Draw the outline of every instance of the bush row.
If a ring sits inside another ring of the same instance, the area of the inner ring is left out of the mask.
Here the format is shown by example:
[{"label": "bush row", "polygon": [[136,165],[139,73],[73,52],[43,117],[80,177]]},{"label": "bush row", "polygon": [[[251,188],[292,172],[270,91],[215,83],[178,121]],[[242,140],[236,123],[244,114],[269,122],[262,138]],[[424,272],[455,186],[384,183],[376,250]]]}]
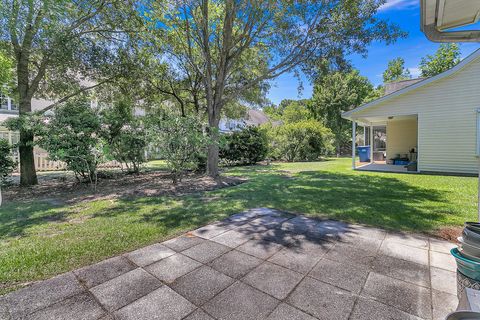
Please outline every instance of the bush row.
[{"label": "bush row", "polygon": [[331,131],[316,120],[305,120],[273,126],[270,123],[259,128],[255,127],[248,127],[238,131],[225,135],[223,144],[220,150],[220,158],[228,165],[234,165],[253,164],[268,158],[273,160],[290,161],[313,161],[332,154],[334,151],[334,136]]},{"label": "bush row", "polygon": [[[194,117],[183,117],[164,110],[151,111],[148,117],[139,117],[134,115],[132,103],[128,101],[120,101],[101,108],[92,108],[89,102],[80,100],[66,103],[56,108],[55,113],[50,115],[33,115],[30,119],[18,118],[5,123],[10,129],[17,130],[22,125],[35,134],[37,144],[48,152],[50,159],[65,162],[68,170],[73,171],[78,179],[92,181],[96,179],[97,165],[104,161],[115,160],[123,164],[128,171],[138,173],[142,163],[146,161],[146,147],[155,149],[159,157],[165,160],[171,171],[173,181],[177,182],[185,171],[203,169],[205,168],[207,146],[209,142],[201,119]],[[332,153],[334,138],[331,131],[315,120],[304,120],[275,126],[269,124],[259,127],[249,127],[222,135],[220,142],[220,157],[225,165],[240,165],[253,164],[266,159],[289,161],[313,161]],[[0,141],[0,180],[13,169],[8,143]]]}]

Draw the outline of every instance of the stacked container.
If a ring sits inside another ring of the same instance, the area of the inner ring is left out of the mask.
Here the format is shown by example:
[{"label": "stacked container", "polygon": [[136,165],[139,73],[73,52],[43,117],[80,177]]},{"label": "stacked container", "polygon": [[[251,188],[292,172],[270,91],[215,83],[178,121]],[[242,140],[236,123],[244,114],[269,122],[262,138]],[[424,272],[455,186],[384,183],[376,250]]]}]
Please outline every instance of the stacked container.
[{"label": "stacked container", "polygon": [[460,243],[458,247],[451,250],[452,255],[455,257],[457,264],[457,293],[459,297],[466,287],[471,288],[476,290],[480,290],[480,223],[470,222],[466,222],[462,234],[458,239]]}]

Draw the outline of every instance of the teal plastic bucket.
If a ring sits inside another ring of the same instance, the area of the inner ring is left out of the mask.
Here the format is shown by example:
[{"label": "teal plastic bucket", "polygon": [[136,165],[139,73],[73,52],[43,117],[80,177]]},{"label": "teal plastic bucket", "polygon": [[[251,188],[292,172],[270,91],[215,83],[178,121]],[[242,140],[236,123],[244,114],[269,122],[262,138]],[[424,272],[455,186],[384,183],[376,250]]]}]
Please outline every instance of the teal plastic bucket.
[{"label": "teal plastic bucket", "polygon": [[462,273],[464,275],[470,278],[475,280],[480,281],[480,262],[474,261],[462,256],[458,249],[459,248],[454,248],[449,252],[455,257],[458,271]]}]

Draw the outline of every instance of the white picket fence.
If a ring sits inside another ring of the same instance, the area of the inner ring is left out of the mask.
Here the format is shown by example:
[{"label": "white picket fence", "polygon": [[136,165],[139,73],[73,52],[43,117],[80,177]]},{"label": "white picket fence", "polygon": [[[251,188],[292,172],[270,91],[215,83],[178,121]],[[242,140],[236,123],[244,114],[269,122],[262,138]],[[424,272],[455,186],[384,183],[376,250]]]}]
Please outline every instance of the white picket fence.
[{"label": "white picket fence", "polygon": [[34,155],[35,165],[35,169],[38,171],[53,171],[62,170],[66,169],[66,165],[64,162],[58,161],[53,161],[48,159],[48,154],[46,153],[35,153]]},{"label": "white picket fence", "polygon": [[[48,153],[34,153],[35,169],[38,171],[57,171],[66,169],[66,164],[61,161],[53,161],[48,158]],[[122,164],[119,162],[114,160],[102,163],[97,167],[101,168],[122,168]],[[19,163],[17,155],[14,160]],[[19,165],[17,169],[19,172]]]}]

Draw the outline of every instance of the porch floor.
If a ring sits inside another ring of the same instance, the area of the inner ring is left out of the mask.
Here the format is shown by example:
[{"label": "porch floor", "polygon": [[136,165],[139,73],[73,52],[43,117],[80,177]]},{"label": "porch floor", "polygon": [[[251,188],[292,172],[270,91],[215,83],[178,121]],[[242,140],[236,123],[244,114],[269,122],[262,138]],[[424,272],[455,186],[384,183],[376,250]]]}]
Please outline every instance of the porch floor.
[{"label": "porch floor", "polygon": [[412,173],[417,173],[414,171],[408,171],[406,167],[402,165],[395,165],[380,163],[367,163],[365,164],[361,164],[360,166],[356,167],[356,170],[363,171],[367,171],[388,172],[393,172]]}]

